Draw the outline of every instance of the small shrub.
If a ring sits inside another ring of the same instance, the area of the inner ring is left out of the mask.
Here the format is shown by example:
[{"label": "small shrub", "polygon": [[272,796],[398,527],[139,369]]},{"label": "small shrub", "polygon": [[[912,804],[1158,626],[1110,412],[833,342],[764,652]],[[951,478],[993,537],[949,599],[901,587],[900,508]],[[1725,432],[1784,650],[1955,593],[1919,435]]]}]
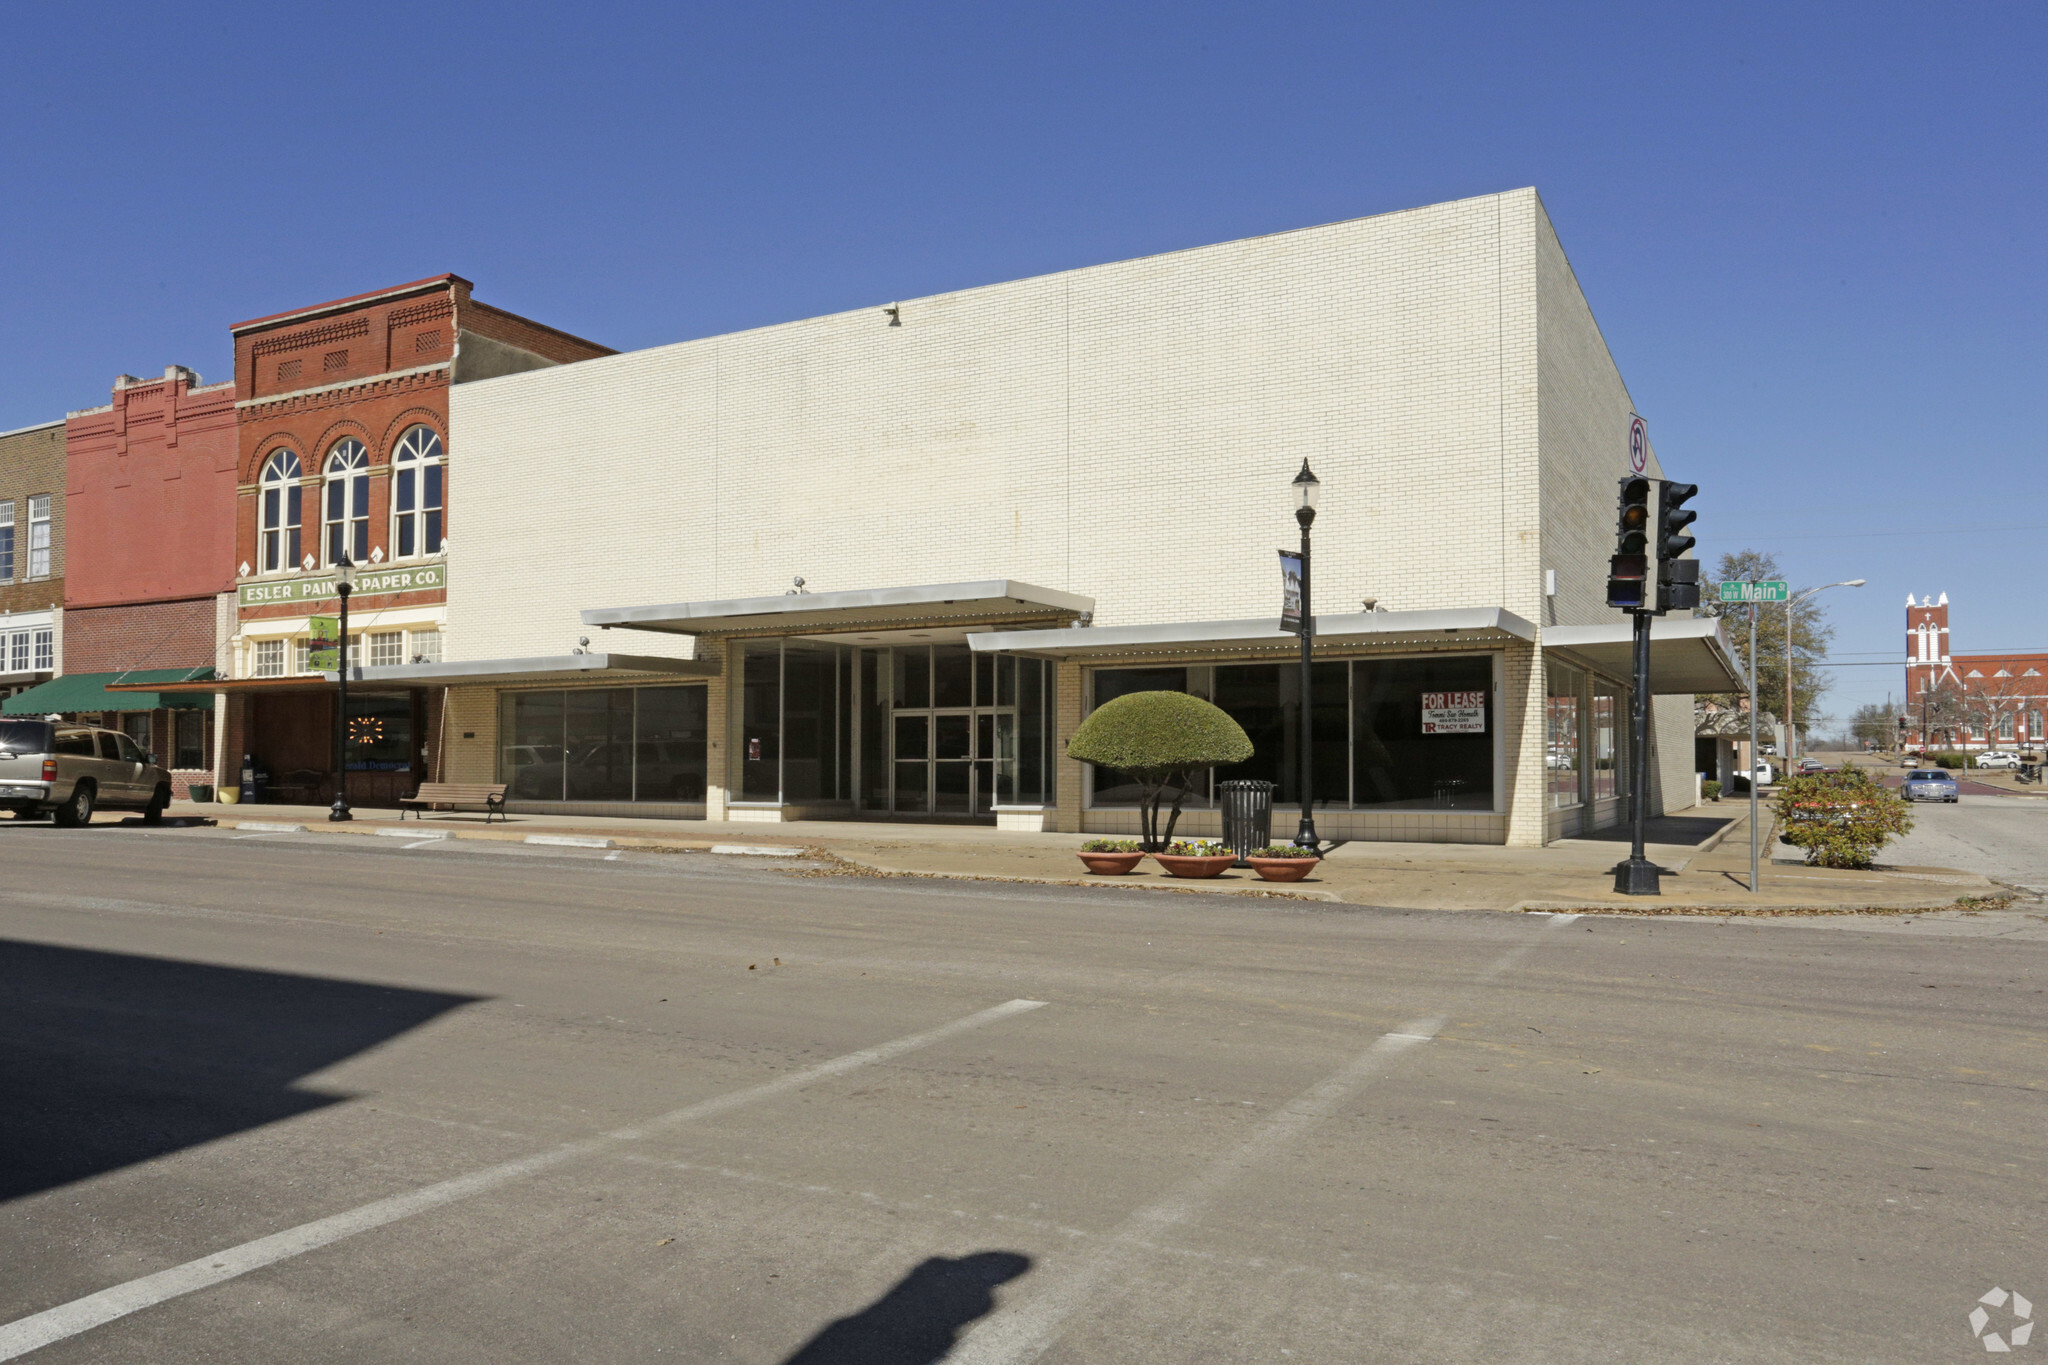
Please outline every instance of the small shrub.
[{"label": "small shrub", "polygon": [[1946,770],[1957,770],[1967,768],[1967,758],[1960,753],[1946,752],[1931,754],[1932,761],[1936,766]]},{"label": "small shrub", "polygon": [[1317,854],[1310,850],[1291,843],[1289,844],[1272,844],[1252,851],[1249,856],[1260,858],[1317,858]]},{"label": "small shrub", "polygon": [[1169,856],[1203,857],[1213,857],[1232,853],[1232,850],[1216,839],[1185,839],[1171,841],[1164,850]]},{"label": "small shrub", "polygon": [[[1140,809],[1145,850],[1156,851],[1171,839],[1192,774],[1205,768],[1242,762],[1253,756],[1253,745],[1240,725],[1214,704],[1183,692],[1150,691],[1127,694],[1102,704],[1085,719],[1069,741],[1066,752],[1070,758],[1126,773],[1141,787]],[[1158,825],[1159,805],[1169,787],[1175,792],[1163,838]]]},{"label": "small shrub", "polygon": [[1702,784],[1702,792],[1707,801],[1720,801],[1722,793],[1722,784],[1717,780],[1705,780]]},{"label": "small shrub", "polygon": [[1911,809],[1897,792],[1886,788],[1858,768],[1841,771],[1789,777],[1779,787],[1776,808],[1781,821],[1781,841],[1804,850],[1808,865],[1837,868],[1868,868],[1885,843],[1913,828]]},{"label": "small shrub", "polygon": [[1107,838],[1096,838],[1085,842],[1080,851],[1090,853],[1132,853],[1142,851],[1138,841],[1131,839]]}]

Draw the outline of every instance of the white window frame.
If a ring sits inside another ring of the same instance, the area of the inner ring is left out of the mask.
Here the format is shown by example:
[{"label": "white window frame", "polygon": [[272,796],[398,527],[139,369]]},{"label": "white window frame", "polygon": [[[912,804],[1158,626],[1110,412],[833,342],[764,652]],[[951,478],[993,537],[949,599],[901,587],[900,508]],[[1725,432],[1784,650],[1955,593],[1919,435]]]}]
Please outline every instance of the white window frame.
[{"label": "white window frame", "polygon": [[[260,477],[258,498],[259,520],[258,573],[267,575],[296,572],[301,569],[304,555],[304,465],[295,451],[286,448],[274,451],[267,457]],[[297,517],[293,516],[292,499],[298,498]],[[298,544],[291,544],[295,534]]]},{"label": "white window frame", "polygon": [[[333,443],[324,462],[320,501],[323,561],[329,568],[338,564],[340,551],[346,548],[353,563],[367,565],[369,549],[369,461],[367,448],[355,437],[346,437]],[[345,535],[352,543],[343,544]]]},{"label": "white window frame", "polygon": [[46,627],[35,631],[33,642],[34,657],[33,667],[37,670],[54,670],[54,628]]},{"label": "white window frame", "polygon": [[408,640],[407,661],[432,664],[443,662],[443,647],[442,632],[436,628],[410,631]]},{"label": "white window frame", "polygon": [[302,675],[313,673],[310,663],[311,637],[300,637],[292,640],[293,673]]},{"label": "white window frame", "polygon": [[51,577],[53,552],[52,498],[50,494],[35,494],[28,497],[29,542],[28,547],[28,579],[33,580]]},{"label": "white window frame", "polygon": [[372,634],[368,636],[369,664],[373,667],[397,666],[405,663],[405,635],[403,631],[386,631]]},{"label": "white window frame", "polygon": [[[393,452],[391,476],[392,525],[388,546],[393,561],[411,561],[439,555],[445,535],[446,473],[445,447],[441,437],[431,427],[416,424],[401,436]],[[434,502],[427,502],[427,487],[430,481],[439,481]],[[413,548],[405,549],[410,535]]]},{"label": "white window frame", "polygon": [[7,662],[7,671],[17,673],[29,671],[29,662],[31,655],[31,632],[23,630],[14,632],[10,635]]},{"label": "white window frame", "polygon": [[251,677],[285,677],[286,649],[287,641],[282,638],[256,640],[253,644]]}]

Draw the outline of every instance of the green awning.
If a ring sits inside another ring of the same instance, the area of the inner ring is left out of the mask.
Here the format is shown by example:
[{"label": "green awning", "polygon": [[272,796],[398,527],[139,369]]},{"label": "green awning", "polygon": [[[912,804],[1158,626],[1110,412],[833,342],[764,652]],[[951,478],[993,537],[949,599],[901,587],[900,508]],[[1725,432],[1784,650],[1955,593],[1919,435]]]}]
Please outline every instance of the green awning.
[{"label": "green awning", "polygon": [[27,715],[149,711],[161,708],[186,709],[212,708],[213,696],[207,692],[139,691],[107,691],[108,684],[183,684],[211,680],[215,671],[211,666],[63,675],[0,702],[0,714]]}]

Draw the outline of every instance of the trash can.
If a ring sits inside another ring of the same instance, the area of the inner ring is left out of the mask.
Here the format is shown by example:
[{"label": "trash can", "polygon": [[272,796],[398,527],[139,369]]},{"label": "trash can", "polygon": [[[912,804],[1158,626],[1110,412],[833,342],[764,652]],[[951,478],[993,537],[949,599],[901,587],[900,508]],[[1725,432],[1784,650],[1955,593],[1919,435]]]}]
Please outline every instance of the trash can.
[{"label": "trash can", "polygon": [[194,783],[189,785],[189,798],[193,803],[210,804],[214,799],[214,788],[212,784]]},{"label": "trash can", "polygon": [[1272,810],[1275,783],[1258,780],[1233,780],[1218,784],[1222,818],[1222,842],[1237,854],[1237,866],[1245,866],[1247,854],[1271,842]]}]

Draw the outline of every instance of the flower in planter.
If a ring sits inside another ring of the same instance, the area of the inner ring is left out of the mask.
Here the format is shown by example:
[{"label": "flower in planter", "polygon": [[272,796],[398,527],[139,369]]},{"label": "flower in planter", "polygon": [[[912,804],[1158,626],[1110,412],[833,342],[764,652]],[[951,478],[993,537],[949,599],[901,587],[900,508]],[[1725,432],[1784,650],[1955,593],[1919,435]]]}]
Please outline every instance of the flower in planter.
[{"label": "flower in planter", "polygon": [[1197,857],[1217,857],[1233,852],[1219,840],[1211,839],[1173,840],[1164,851],[1170,856]]},{"label": "flower in planter", "polygon": [[1138,841],[1131,839],[1105,838],[1095,838],[1084,843],[1080,851],[1087,853],[1134,853],[1142,851]]},{"label": "flower in planter", "polygon": [[1291,844],[1273,844],[1252,851],[1248,856],[1254,858],[1297,859],[1314,859],[1319,856],[1311,850]]}]

